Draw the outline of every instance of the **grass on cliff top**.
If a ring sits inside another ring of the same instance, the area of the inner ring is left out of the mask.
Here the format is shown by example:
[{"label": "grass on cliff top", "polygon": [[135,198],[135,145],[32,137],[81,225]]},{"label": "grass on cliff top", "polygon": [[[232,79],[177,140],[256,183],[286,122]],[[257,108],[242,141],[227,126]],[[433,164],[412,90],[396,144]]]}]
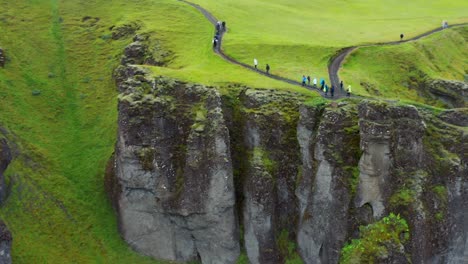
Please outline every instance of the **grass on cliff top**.
[{"label": "grass on cliff top", "polygon": [[20,0],[16,1],[0,0],[1,9],[0,16],[0,46],[4,49],[9,60],[5,68],[0,70],[0,125],[13,132],[12,139],[18,145],[21,155],[11,164],[6,173],[8,180],[12,185],[11,194],[5,205],[0,210],[0,218],[4,220],[13,233],[13,262],[21,263],[161,263],[134,253],[121,238],[117,230],[116,217],[109,204],[105,193],[103,177],[107,161],[113,151],[116,137],[117,115],[117,93],[111,72],[118,64],[124,47],[130,43],[133,36],[119,40],[111,40],[110,26],[138,21],[142,26],[141,31],[149,33],[176,54],[168,68],[154,68],[155,74],[166,75],[204,84],[223,84],[234,81],[251,87],[293,90],[311,97],[315,93],[258,76],[239,67],[230,65],[212,53],[210,44],[212,27],[198,11],[183,3],[169,0],[111,1]]},{"label": "grass on cliff top", "polygon": [[407,43],[396,46],[380,46],[361,48],[352,53],[345,62],[343,68],[340,72],[340,77],[347,83],[352,85],[354,93],[367,96],[385,98],[406,99],[418,102],[439,105],[418,95],[418,87],[425,79],[438,79],[463,80],[468,71],[468,25],[445,30],[417,41]]},{"label": "grass on cliff top", "polygon": [[236,1],[226,0],[190,0],[204,7],[219,19],[227,22],[228,32],[225,36],[223,46],[227,54],[245,63],[253,64],[253,58],[257,58],[262,69],[266,63],[270,64],[274,73],[300,81],[303,74],[315,77],[328,79],[327,68],[328,59],[340,48],[364,43],[371,43],[398,40],[401,32],[408,38],[441,26],[442,20],[447,20],[450,24],[464,22],[468,22],[468,17],[466,13],[468,9],[468,2],[463,0],[448,0],[434,1],[418,0],[410,1],[400,0],[386,1],[364,0],[351,1],[343,0],[334,1],[322,0],[297,0],[293,1],[279,0],[240,0]]}]

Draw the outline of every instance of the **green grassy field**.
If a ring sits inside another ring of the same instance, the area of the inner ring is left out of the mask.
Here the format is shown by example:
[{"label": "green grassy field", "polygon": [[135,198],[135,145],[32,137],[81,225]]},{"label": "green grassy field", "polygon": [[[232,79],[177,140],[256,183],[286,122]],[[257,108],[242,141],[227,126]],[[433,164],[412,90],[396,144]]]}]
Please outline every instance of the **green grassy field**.
[{"label": "green grassy field", "polygon": [[445,30],[414,42],[410,42],[396,46],[380,46],[361,48],[351,54],[348,58],[340,72],[340,77],[347,83],[351,84],[355,93],[367,96],[410,100],[424,103],[435,104],[429,100],[418,96],[417,89],[418,83],[426,79],[438,79],[463,80],[468,71],[468,26]]},{"label": "green grassy field", "polygon": [[[115,141],[117,114],[117,94],[111,75],[114,68],[118,65],[122,51],[132,39],[111,40],[109,27],[137,21],[142,25],[141,32],[146,32],[159,39],[164,47],[176,54],[166,67],[150,67],[155,75],[165,75],[189,81],[212,85],[235,83],[252,87],[292,90],[314,98],[315,93],[266,78],[224,61],[211,51],[212,25],[195,9],[178,1],[168,0],[91,0],[85,1],[63,0],[0,0],[0,47],[4,48],[9,59],[5,69],[0,69],[0,125],[11,131],[10,137],[18,146],[20,154],[7,171],[8,180],[12,185],[12,194],[0,211],[0,218],[5,220],[14,235],[13,256],[14,263],[160,263],[138,255],[128,248],[118,235],[115,217],[106,198],[103,187],[103,176],[106,163],[112,153]],[[442,1],[424,8],[430,11],[429,18],[420,17],[421,10],[414,3],[402,13],[398,10],[388,13],[388,4],[378,7],[372,16],[363,15],[375,8],[367,6],[365,1],[339,7],[323,1],[320,9],[315,8],[315,2],[299,1],[293,7],[285,1],[197,1],[228,22],[229,32],[226,38],[226,51],[234,57],[249,63],[256,57],[264,64],[267,59],[275,73],[294,78],[307,70],[321,77],[326,75],[325,64],[338,47],[357,43],[392,39],[401,26],[409,36],[439,25],[442,18],[452,21],[461,20],[463,1]],[[375,29],[385,28],[389,20],[397,29],[380,31]],[[362,33],[350,29],[368,26]],[[439,15],[433,10],[443,5]],[[334,21],[338,12],[346,14]],[[360,69],[358,63],[349,69]],[[85,15],[93,18],[84,21]]]},{"label": "green grassy field", "polygon": [[192,0],[210,11],[219,19],[227,21],[229,30],[225,37],[223,46],[226,53],[243,62],[253,65],[253,58],[257,58],[262,68],[267,62],[271,65],[273,73],[300,81],[303,74],[315,77],[328,79],[327,66],[328,60],[339,48],[365,43],[371,43],[398,40],[401,32],[408,38],[441,26],[441,21],[446,20],[450,23],[468,22],[468,2],[461,0],[451,0],[433,1],[417,0],[413,1],[395,0],[388,2],[369,0],[348,1],[344,0],[333,1],[321,0],[297,0],[293,2],[284,0],[269,1],[265,0],[241,0],[237,1],[223,0]]}]

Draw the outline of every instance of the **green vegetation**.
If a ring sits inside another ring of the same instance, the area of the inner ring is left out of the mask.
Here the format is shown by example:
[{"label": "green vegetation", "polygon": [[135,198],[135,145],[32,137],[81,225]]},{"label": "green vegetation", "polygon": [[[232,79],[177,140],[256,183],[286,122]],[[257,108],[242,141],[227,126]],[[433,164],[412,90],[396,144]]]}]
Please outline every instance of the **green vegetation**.
[{"label": "green vegetation", "polygon": [[300,264],[304,263],[301,258],[297,252],[297,245],[293,242],[290,239],[289,232],[286,230],[282,230],[277,239],[278,249],[281,255],[286,257],[285,258],[285,263],[288,264]]},{"label": "green vegetation", "polygon": [[[137,25],[140,33],[147,33],[174,56],[169,57],[164,67],[146,66],[155,74],[203,84],[224,86],[220,90],[225,96],[230,92],[229,84],[296,92],[311,105],[324,105],[326,101],[308,90],[273,80],[228,63],[212,52],[211,41],[213,26],[195,9],[179,1],[167,0],[112,1],[94,0],[81,1],[63,0],[0,0],[0,47],[4,48],[9,59],[5,68],[0,70],[0,124],[8,129],[21,154],[11,165],[6,174],[12,186],[12,194],[0,211],[0,218],[6,221],[14,236],[13,259],[15,263],[158,263],[132,251],[121,239],[117,231],[116,218],[104,193],[103,177],[106,164],[114,149],[117,121],[117,94],[111,72],[119,63],[122,51],[131,41],[132,35],[116,40],[112,39],[111,26]],[[255,56],[262,64],[271,63],[273,73],[297,79],[305,72],[314,77],[327,77],[326,66],[331,55],[342,47],[358,43],[391,40],[403,30],[408,37],[435,27],[444,19],[454,22],[465,20],[466,1],[445,0],[430,4],[425,1],[396,1],[404,4],[405,12],[393,8],[386,3],[377,4],[368,0],[339,2],[298,0],[294,6],[284,0],[264,1],[195,0],[227,22],[229,29],[224,47],[227,53],[237,59],[250,64]],[[406,44],[402,49],[407,58],[419,53],[421,49],[433,49],[434,61],[445,61],[440,70],[430,65],[427,75],[458,78],[461,69],[466,70],[466,50],[458,48],[466,37],[466,28],[445,31],[419,43]],[[358,83],[365,71],[376,79],[369,83],[387,82],[380,70],[394,70],[394,66],[366,68],[361,55],[373,59],[380,54],[378,50],[393,50],[382,47],[359,50],[347,63],[343,76],[351,83]],[[257,149],[252,152],[270,172],[276,165],[265,151]],[[140,154],[141,162],[150,170],[152,149],[144,149]],[[283,112],[288,122],[298,119],[291,107]],[[193,113],[200,124],[207,114],[201,108]],[[244,110],[233,107],[235,121],[239,123]],[[296,263],[298,255],[291,255],[293,246],[284,244],[291,256],[289,263]],[[180,169],[177,173],[177,190],[181,189],[183,185]],[[127,95],[119,99],[135,103],[134,95]],[[416,66],[429,60],[422,54]],[[412,92],[401,97],[417,100]],[[146,103],[156,99],[150,96],[141,98]],[[277,111],[278,105],[271,104],[269,112]],[[247,262],[243,254],[238,263]],[[391,88],[381,96],[390,96]],[[445,48],[451,52],[442,57]],[[142,86],[142,94],[150,87]],[[233,98],[233,104],[238,104],[238,98]],[[295,137],[292,125],[290,136]],[[418,17],[422,11],[428,16]],[[388,30],[389,20],[393,26]],[[244,150],[235,150],[241,155]],[[391,80],[393,84],[402,80]]]},{"label": "green vegetation", "polygon": [[257,165],[263,166],[266,171],[272,176],[274,172],[277,165],[276,164],[270,157],[269,153],[265,150],[259,147],[256,147],[253,151],[251,155],[252,155],[252,162],[254,166],[259,166]]},{"label": "green vegetation", "polygon": [[388,256],[390,250],[394,250],[399,251],[402,244],[409,240],[409,229],[406,220],[397,215],[390,213],[390,215],[381,219],[380,221],[369,225],[360,227],[360,239],[353,239],[351,243],[349,243],[343,247],[341,256],[340,263],[344,264],[349,263],[375,263],[380,258],[384,258]]},{"label": "green vegetation", "polygon": [[424,86],[425,82],[431,79],[449,79],[462,81],[468,69],[468,26],[445,30],[416,41],[394,46],[377,46],[361,48],[353,52],[347,59],[340,74],[344,82],[352,84],[353,93],[368,96],[386,98],[403,99],[442,106],[440,102],[436,102],[419,95]]},{"label": "green vegetation", "polygon": [[[370,0],[349,1],[303,0],[297,0],[293,2],[282,0],[265,1],[259,0],[190,0],[201,5],[211,12],[218,18],[227,22],[228,32],[225,36],[223,45],[225,52],[234,58],[251,65],[254,58],[258,59],[260,68],[264,69],[266,62],[271,65],[273,73],[288,77],[299,81],[303,74],[315,77],[328,79],[327,66],[329,58],[343,47],[366,43],[371,43],[397,40],[403,31],[407,39],[440,26],[443,19],[452,24],[459,22],[468,22],[466,12],[468,5],[464,0],[447,0],[427,2],[423,0],[409,1],[400,0],[392,1],[391,5],[386,2]],[[365,61],[359,66],[365,66]]]}]

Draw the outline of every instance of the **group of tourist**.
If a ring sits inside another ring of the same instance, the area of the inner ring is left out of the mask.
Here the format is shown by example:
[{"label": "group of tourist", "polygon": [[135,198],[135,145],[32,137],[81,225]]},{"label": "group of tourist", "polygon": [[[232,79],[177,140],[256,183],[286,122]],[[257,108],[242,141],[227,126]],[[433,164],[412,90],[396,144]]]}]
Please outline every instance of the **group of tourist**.
[{"label": "group of tourist", "polygon": [[225,31],[226,29],[226,22],[224,21],[218,21],[215,26],[215,35],[212,41],[213,45],[213,49],[214,48],[218,47],[220,40],[221,33]]},{"label": "group of tourist", "polygon": [[[326,84],[325,79],[321,78],[320,83],[320,87],[321,88],[317,87],[317,78],[312,79],[312,86],[311,83],[311,78],[312,77],[303,75],[302,77],[302,81],[301,85],[304,87],[308,87],[306,86],[312,87],[316,89],[319,89],[325,93],[325,97],[326,95],[327,97],[329,92],[332,98],[335,94],[335,88],[332,84],[330,88],[327,83]],[[348,85],[348,87],[346,91],[348,98],[351,94],[351,85]],[[344,90],[344,86],[343,81],[340,81],[340,90],[342,91]]]},{"label": "group of tourist", "polygon": [[[217,48],[220,40],[221,33],[226,30],[226,21],[218,21],[215,26],[216,31],[215,35],[213,39],[213,48]],[[331,98],[334,97],[335,89],[334,85],[328,86],[328,85],[323,78],[320,81],[320,88],[325,94],[326,97],[330,91]],[[317,88],[317,78],[313,78],[313,86],[311,86],[311,77],[303,75],[302,78],[302,86],[307,86]],[[346,88],[346,93],[348,97],[351,95],[351,85],[348,85],[347,90]],[[254,69],[258,71],[258,60],[254,57]],[[266,74],[270,74],[270,68],[269,64],[266,64],[265,69]],[[442,23],[442,29],[448,28],[448,23],[444,20]],[[340,81],[340,89],[342,92],[344,88],[343,85],[343,81]],[[404,37],[404,33],[400,33],[400,41],[402,41]]]}]

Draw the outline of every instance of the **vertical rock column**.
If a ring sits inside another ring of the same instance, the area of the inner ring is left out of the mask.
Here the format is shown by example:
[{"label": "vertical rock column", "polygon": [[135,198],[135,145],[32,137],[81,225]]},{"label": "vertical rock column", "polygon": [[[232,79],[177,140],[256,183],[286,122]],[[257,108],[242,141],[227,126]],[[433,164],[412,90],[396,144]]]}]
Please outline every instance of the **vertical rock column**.
[{"label": "vertical rock column", "polygon": [[349,207],[354,186],[353,177],[355,170],[359,148],[359,133],[356,126],[357,114],[354,106],[343,106],[336,108],[326,108],[320,117],[320,109],[305,107],[301,108],[301,115],[298,130],[298,139],[301,147],[302,165],[302,175],[296,193],[300,201],[300,219],[297,240],[301,255],[305,263],[338,263],[341,248],[347,237]]},{"label": "vertical rock column", "polygon": [[120,91],[118,140],[116,150],[115,173],[120,190],[116,192],[121,233],[129,245],[139,252],[156,258],[177,261],[185,261],[200,260],[204,263],[234,263],[239,255],[238,228],[234,210],[235,200],[228,131],[224,123],[219,94],[215,89],[181,83],[170,79],[158,78],[153,80],[143,71],[135,67],[129,66],[120,68],[116,76]]}]

